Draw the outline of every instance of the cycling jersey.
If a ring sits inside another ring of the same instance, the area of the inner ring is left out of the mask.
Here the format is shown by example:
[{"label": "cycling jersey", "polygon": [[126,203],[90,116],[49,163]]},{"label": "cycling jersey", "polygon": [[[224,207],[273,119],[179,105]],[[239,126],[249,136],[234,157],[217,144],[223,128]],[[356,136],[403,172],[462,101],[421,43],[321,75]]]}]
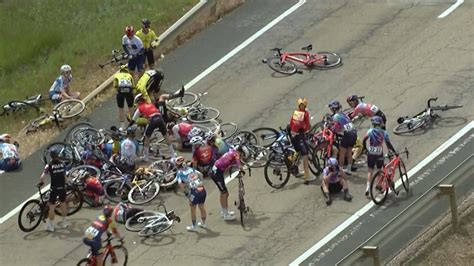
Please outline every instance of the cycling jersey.
[{"label": "cycling jersey", "polygon": [[86,187],[85,188],[86,192],[87,191],[97,195],[103,195],[104,193],[103,187],[97,177],[90,177],[85,180]]},{"label": "cycling jersey", "polygon": [[361,102],[355,107],[353,112],[350,117],[354,117],[360,114],[370,117],[374,117],[372,116],[377,115],[375,114],[381,110],[376,106],[372,104],[366,103]]},{"label": "cycling jersey", "polygon": [[114,87],[117,88],[117,92],[120,93],[131,93],[133,88],[133,79],[132,74],[119,72],[120,73],[115,74],[114,79]]},{"label": "cycling jersey", "polygon": [[[382,129],[378,128],[370,128],[364,138],[363,142],[369,155],[382,155],[383,153],[383,143],[385,142],[390,150],[394,151],[393,146],[392,146],[388,135],[386,131]],[[367,140],[369,140],[369,145],[366,145]]]},{"label": "cycling jersey", "polygon": [[10,171],[15,170],[19,168],[21,164],[21,160],[20,160],[17,148],[15,145],[7,143],[0,143],[0,170],[6,171]]},{"label": "cycling jersey", "polygon": [[158,92],[160,88],[163,81],[163,77],[162,73],[152,69],[145,72],[142,76],[138,81],[136,87],[136,94],[141,93],[143,94],[147,101],[147,102],[151,103],[151,100],[148,94],[148,91],[156,91]]},{"label": "cycling jersey", "polygon": [[135,140],[129,139],[127,138],[121,142],[121,148],[120,150],[121,158],[126,160],[127,164],[133,164],[135,159],[138,157],[138,144]]},{"label": "cycling jersey", "polygon": [[110,229],[115,235],[117,232],[115,221],[112,218],[108,217],[110,218],[105,217],[105,215],[101,214],[103,215],[99,215],[97,219],[86,229],[85,234],[85,238],[92,240],[100,239],[103,233]]},{"label": "cycling jersey", "polygon": [[157,109],[155,105],[147,103],[141,103],[138,107],[133,116],[132,120],[136,121],[139,117],[141,113],[143,115],[148,119],[153,116],[160,115],[160,113],[158,109]]},{"label": "cycling jersey", "polygon": [[126,215],[125,215],[127,211],[130,207],[128,204],[120,202],[121,203],[118,203],[114,209],[113,214],[113,215],[115,222],[120,223],[125,223],[126,219],[125,221]]},{"label": "cycling jersey", "polygon": [[72,80],[72,75],[68,78],[62,75],[60,75],[54,82],[52,86],[50,87],[49,91],[50,95],[56,93],[60,93],[64,91],[68,88],[69,88],[69,85]]},{"label": "cycling jersey", "polygon": [[338,112],[333,115],[332,119],[333,119],[332,129],[335,133],[339,133],[341,134],[344,132],[352,131],[356,131],[355,127],[352,123],[350,118],[345,114],[341,112]]},{"label": "cycling jersey", "polygon": [[198,173],[194,168],[190,167],[185,167],[183,168],[178,170],[176,175],[178,183],[182,183],[186,185],[189,190],[196,189],[200,187],[204,187],[204,185],[202,181],[199,177]]},{"label": "cycling jersey", "polygon": [[193,160],[196,160],[198,163],[198,165],[208,165],[211,163],[212,163],[214,155],[213,152],[212,148],[208,145],[204,145],[195,149],[193,153]]},{"label": "cycling jersey", "polygon": [[236,164],[236,166],[240,169],[241,167],[240,156],[238,152],[234,150],[231,149],[226,153],[219,158],[214,164],[214,167],[222,171],[224,171],[228,169],[232,164]]},{"label": "cycling jersey", "polygon": [[187,139],[188,133],[193,129],[193,125],[188,123],[179,123],[178,126],[178,132],[179,136],[183,139]]},{"label": "cycling jersey", "polygon": [[143,32],[143,29],[140,29],[140,30],[136,32],[136,36],[140,38],[143,44],[145,49],[150,49],[151,47],[152,42],[158,43],[156,44],[158,45],[159,43],[158,38],[156,34],[153,30],[149,29],[148,28],[148,32],[146,33]]},{"label": "cycling jersey", "polygon": [[58,160],[52,160],[51,162],[44,167],[44,174],[48,174],[49,173],[51,177],[51,188],[65,188],[66,174],[66,167],[63,162],[62,162]]},{"label": "cycling jersey", "polygon": [[305,132],[309,130],[310,128],[310,121],[309,112],[305,110],[295,110],[292,115],[290,122],[290,127],[292,132],[297,133],[301,131]]},{"label": "cycling jersey", "polygon": [[329,166],[328,166],[323,169],[323,176],[325,177],[329,175],[329,183],[336,183],[340,181],[340,172],[339,174],[340,169],[339,166],[334,166],[335,169],[334,170],[332,173],[330,173],[329,168]]},{"label": "cycling jersey", "polygon": [[134,35],[132,38],[128,38],[125,34],[122,39],[122,43],[124,50],[127,54],[135,56],[141,53],[143,53],[144,45],[143,47],[143,42],[138,37]]},{"label": "cycling jersey", "polygon": [[221,156],[230,150],[230,145],[225,141],[221,138],[217,137],[216,136],[214,144],[217,149],[218,156],[220,157]]}]

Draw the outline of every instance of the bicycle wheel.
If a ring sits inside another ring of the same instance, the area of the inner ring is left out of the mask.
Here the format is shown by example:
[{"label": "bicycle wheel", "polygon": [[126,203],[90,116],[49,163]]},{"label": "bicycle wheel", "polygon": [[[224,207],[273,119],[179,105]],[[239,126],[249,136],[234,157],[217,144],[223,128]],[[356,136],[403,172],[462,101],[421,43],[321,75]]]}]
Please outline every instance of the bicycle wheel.
[{"label": "bicycle wheel", "polygon": [[77,266],[88,266],[92,265],[92,260],[89,258],[84,258],[80,260],[77,264]]},{"label": "bicycle wheel", "polygon": [[297,72],[297,68],[296,64],[290,61],[286,61],[282,63],[280,63],[280,57],[274,57],[272,58],[267,58],[266,61],[267,65],[273,70],[279,73],[287,75],[291,75],[296,73]]},{"label": "bicycle wheel", "polygon": [[218,136],[222,139],[225,140],[230,138],[237,132],[238,128],[237,124],[233,123],[223,123],[221,124],[220,125],[220,131]]},{"label": "bicycle wheel", "polygon": [[170,187],[177,183],[177,178],[176,174],[177,170],[176,167],[171,161],[167,160],[161,160],[153,162],[150,166],[150,168],[156,169],[160,172],[158,180],[160,185],[160,187],[165,188],[165,189]]},{"label": "bicycle wheel", "polygon": [[[67,217],[76,213],[82,208],[84,201],[84,199],[82,193],[76,188],[66,189],[66,199],[65,203],[67,206]],[[54,210],[57,215],[62,215],[61,211],[59,207],[58,207]]]},{"label": "bicycle wheel", "polygon": [[152,180],[145,182],[141,185],[137,186],[135,186],[130,190],[128,195],[128,199],[132,204],[141,205],[151,201],[157,196],[160,191],[160,185],[156,181]]},{"label": "bicycle wheel", "polygon": [[71,135],[69,141],[85,145],[85,144],[97,146],[102,144],[105,140],[105,135],[100,131],[94,128],[90,127],[80,127],[71,132]]},{"label": "bicycle wheel", "polygon": [[244,185],[242,180],[240,177],[239,182],[239,206],[238,208],[240,213],[240,217],[241,225],[244,226],[244,215],[246,212],[246,207],[244,197]]},{"label": "bicycle wheel", "polygon": [[146,218],[141,221],[138,219],[142,217],[144,218],[147,217],[155,216],[159,215],[159,213],[155,211],[142,211],[137,213],[131,217],[127,218],[125,225],[126,229],[133,232],[137,232],[141,231],[146,224]]},{"label": "bicycle wheel", "polygon": [[322,130],[323,128],[323,123],[321,122],[317,122],[319,123],[316,123],[311,127],[309,132],[308,134],[312,136],[313,135],[317,132]]},{"label": "bicycle wheel", "polygon": [[23,232],[30,232],[34,230],[38,226],[42,220],[44,211],[41,206],[41,202],[36,199],[32,199],[25,203],[21,209],[18,218],[18,224],[20,228]]},{"label": "bicycle wheel", "polygon": [[400,159],[398,167],[399,171],[399,175],[402,182],[402,184],[407,194],[409,191],[409,183],[408,174],[404,163],[402,159]]},{"label": "bicycle wheel", "polygon": [[43,153],[43,155],[42,160],[44,164],[48,164],[51,160],[50,151],[53,150],[57,151],[59,156],[59,159],[65,164],[67,169],[69,169],[77,162],[74,149],[69,145],[62,142],[54,142],[47,146]]},{"label": "bicycle wheel", "polygon": [[385,201],[388,194],[389,188],[390,190],[390,185],[383,171],[378,171],[373,175],[372,180],[370,184],[370,196],[373,201],[376,205],[380,205]]},{"label": "bicycle wheel", "polygon": [[186,91],[184,94],[185,95],[181,98],[177,98],[170,100],[169,99],[166,103],[170,110],[171,109],[174,107],[185,107],[193,105],[198,99],[198,96],[194,93]]},{"label": "bicycle wheel", "polygon": [[264,147],[269,147],[278,139],[279,133],[276,129],[265,127],[255,129],[251,131],[257,136],[258,144]]},{"label": "bicycle wheel", "polygon": [[172,157],[172,155],[168,144],[154,141],[150,142],[149,152],[149,156],[151,160],[154,160],[167,159]]},{"label": "bicycle wheel", "polygon": [[92,176],[99,178],[101,177],[102,171],[98,168],[94,166],[90,165],[80,165],[70,169],[67,173],[67,179],[70,180],[82,180],[86,174],[90,174]]},{"label": "bicycle wheel", "polygon": [[12,101],[7,104],[10,106],[12,112],[15,113],[22,112],[20,113],[25,113],[31,111],[39,113],[40,111],[39,107],[33,104],[28,103],[23,101]]},{"label": "bicycle wheel", "polygon": [[20,135],[24,136],[35,132],[42,126],[49,123],[50,121],[49,116],[45,115],[44,115],[35,119],[28,124],[23,128],[20,130],[19,135]]},{"label": "bicycle wheel", "polygon": [[338,54],[331,52],[318,52],[316,56],[322,60],[316,60],[313,62],[313,66],[319,68],[327,69],[332,68],[334,68],[342,64],[342,60],[340,56]]},{"label": "bicycle wheel", "polygon": [[228,138],[228,143],[235,145],[235,144],[246,145],[244,146],[251,145],[258,145],[258,139],[255,133],[254,133],[250,131],[242,130],[234,134],[229,140]]},{"label": "bicycle wheel", "polygon": [[403,134],[415,131],[417,129],[425,125],[426,121],[427,120],[421,119],[415,119],[411,118],[413,119],[406,119],[405,122],[402,123],[398,125],[392,130],[394,134]]},{"label": "bicycle wheel", "polygon": [[186,118],[191,122],[196,123],[204,123],[209,122],[216,119],[220,116],[220,112],[218,109],[211,107],[201,107],[199,108],[193,108],[189,110]]},{"label": "bicycle wheel", "polygon": [[59,113],[60,117],[65,118],[71,118],[76,116],[83,112],[85,108],[85,104],[81,100],[75,99],[70,99],[61,102],[55,106],[54,107],[53,109]]},{"label": "bicycle wheel", "polygon": [[444,111],[452,109],[456,109],[461,108],[464,106],[456,105],[450,106],[446,105],[444,106],[439,106],[431,107],[432,110],[439,110]]},{"label": "bicycle wheel", "polygon": [[315,152],[315,148],[312,148],[310,145],[309,148],[308,156],[309,162],[309,168],[312,173],[316,176],[318,176],[321,172],[322,174],[322,170],[319,158],[317,154],[317,152]]},{"label": "bicycle wheel", "polygon": [[163,232],[169,229],[173,225],[173,221],[170,221],[167,217],[163,215],[160,219],[160,221],[154,221],[152,220],[147,223],[138,233],[139,236],[143,237],[147,237],[162,233]]},{"label": "bicycle wheel", "polygon": [[64,142],[69,143],[70,143],[72,138],[72,134],[73,134],[75,130],[77,130],[81,128],[91,128],[94,126],[90,123],[88,122],[80,122],[78,123],[77,123],[70,128],[65,137]]},{"label": "bicycle wheel", "polygon": [[285,161],[284,155],[282,154],[273,153],[270,157],[266,164],[264,168],[264,173],[265,179],[270,186],[277,189],[284,187],[289,180],[290,175],[290,171]]},{"label": "bicycle wheel", "polygon": [[117,245],[113,246],[112,250],[106,253],[104,260],[104,266],[107,265],[127,265],[128,259],[128,251],[124,246],[120,245]]},{"label": "bicycle wheel", "polygon": [[113,181],[107,182],[104,186],[104,193],[106,198],[112,202],[116,203],[121,202],[128,202],[128,195],[132,187],[128,182],[125,182],[125,183],[121,180],[115,180]]}]

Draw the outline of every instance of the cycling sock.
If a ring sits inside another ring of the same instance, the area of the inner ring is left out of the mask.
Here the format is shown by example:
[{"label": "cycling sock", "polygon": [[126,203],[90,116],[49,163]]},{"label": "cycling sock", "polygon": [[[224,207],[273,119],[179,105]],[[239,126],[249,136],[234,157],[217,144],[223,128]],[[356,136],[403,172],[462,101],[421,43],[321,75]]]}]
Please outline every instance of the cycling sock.
[{"label": "cycling sock", "polygon": [[202,223],[205,224],[206,222],[206,217],[201,217]]},{"label": "cycling sock", "polygon": [[222,211],[224,215],[227,215],[228,213],[228,209],[224,208],[222,208]]},{"label": "cycling sock", "polygon": [[192,226],[195,227],[196,225],[196,220],[192,220]]},{"label": "cycling sock", "polygon": [[370,182],[367,182],[366,189],[366,191],[369,191],[370,186]]}]

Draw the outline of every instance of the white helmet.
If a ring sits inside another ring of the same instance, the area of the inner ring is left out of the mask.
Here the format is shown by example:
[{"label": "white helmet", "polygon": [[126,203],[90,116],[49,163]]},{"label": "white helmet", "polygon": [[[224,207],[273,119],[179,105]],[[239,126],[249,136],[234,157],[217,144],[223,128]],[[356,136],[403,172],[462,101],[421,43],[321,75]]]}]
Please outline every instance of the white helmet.
[{"label": "white helmet", "polygon": [[144,97],[142,93],[140,93],[136,95],[134,99],[134,103],[136,104],[144,99]]},{"label": "white helmet", "polygon": [[190,141],[193,137],[200,136],[202,138],[204,134],[202,130],[201,129],[197,127],[193,127],[189,133],[188,134],[188,138]]},{"label": "white helmet", "polygon": [[72,70],[71,66],[69,65],[62,65],[60,69],[61,73],[71,72]]},{"label": "white helmet", "polygon": [[192,146],[197,145],[204,145],[204,139],[200,136],[197,136],[193,137],[190,141],[190,143]]}]

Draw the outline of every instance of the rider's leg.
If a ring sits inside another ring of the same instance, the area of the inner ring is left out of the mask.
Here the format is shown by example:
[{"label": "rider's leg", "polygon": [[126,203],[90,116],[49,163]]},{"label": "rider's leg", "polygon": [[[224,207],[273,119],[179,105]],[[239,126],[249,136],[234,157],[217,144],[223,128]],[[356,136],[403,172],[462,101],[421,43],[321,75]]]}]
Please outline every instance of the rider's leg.
[{"label": "rider's leg", "polygon": [[207,214],[205,208],[204,203],[200,204],[197,206],[199,207],[201,216],[202,224],[205,225],[206,223]]},{"label": "rider's leg", "polygon": [[324,178],[321,184],[321,187],[324,195],[326,199],[326,203],[328,206],[331,205],[332,201],[329,191],[329,183],[327,178]]},{"label": "rider's leg", "polygon": [[192,204],[192,202],[188,203],[190,204],[191,218],[193,228],[194,227],[196,226],[196,205]]}]

